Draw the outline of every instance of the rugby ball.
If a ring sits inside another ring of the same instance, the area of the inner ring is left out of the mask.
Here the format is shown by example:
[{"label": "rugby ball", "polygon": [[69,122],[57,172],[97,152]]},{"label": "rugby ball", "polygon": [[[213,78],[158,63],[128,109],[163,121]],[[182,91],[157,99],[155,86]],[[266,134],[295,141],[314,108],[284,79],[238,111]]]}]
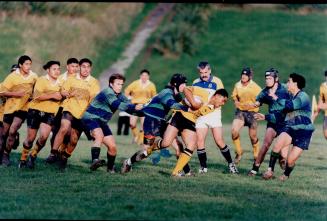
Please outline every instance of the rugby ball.
[{"label": "rugby ball", "polygon": [[[193,95],[193,97],[195,101],[196,102],[200,104],[202,103],[202,101],[200,97],[199,96]],[[187,98],[184,98],[184,101],[187,106],[191,107],[191,105]]]}]

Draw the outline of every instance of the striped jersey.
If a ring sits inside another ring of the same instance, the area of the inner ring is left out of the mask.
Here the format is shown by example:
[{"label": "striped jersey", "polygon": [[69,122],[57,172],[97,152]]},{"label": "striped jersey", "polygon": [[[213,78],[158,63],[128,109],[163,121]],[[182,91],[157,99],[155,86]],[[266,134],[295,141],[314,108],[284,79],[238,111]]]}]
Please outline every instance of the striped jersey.
[{"label": "striped jersey", "polygon": [[[265,87],[256,98],[256,100],[261,104],[259,105],[266,104],[267,104],[269,113],[265,115],[265,117],[266,121],[272,123],[276,124],[277,123],[279,124],[284,121],[286,114],[283,110],[284,106],[283,106],[272,98],[269,94],[269,88]],[[278,97],[282,99],[290,99],[291,96],[287,90],[287,88],[282,84],[278,83],[278,86],[275,93],[277,97]]]},{"label": "striped jersey", "polygon": [[[327,103],[327,82],[325,82],[321,84],[320,89],[320,99],[325,103]],[[325,110],[325,116],[327,116],[327,110]]]},{"label": "striped jersey", "polygon": [[284,106],[284,110],[287,114],[286,113],[285,121],[286,127],[289,127],[295,130],[300,129],[311,131],[313,131],[314,127],[311,120],[311,102],[310,98],[307,93],[303,92],[305,91],[300,90],[295,96],[291,96],[291,98],[289,99],[283,99],[278,97],[277,102]]},{"label": "striped jersey", "polygon": [[116,94],[111,87],[107,87],[97,94],[88,107],[85,112],[83,116],[84,119],[96,119],[100,120],[104,122],[108,122],[112,117],[113,114],[118,110],[125,111],[129,113],[131,113],[136,112],[135,107],[136,105],[131,103],[126,96],[121,93],[120,94]]},{"label": "striped jersey", "polygon": [[212,75],[211,75],[208,81],[204,81],[200,78],[195,79],[192,84],[192,86],[197,86],[206,89],[209,93],[209,99],[214,94],[216,90],[223,88],[224,88],[224,86],[222,82],[219,78]]},{"label": "striped jersey", "polygon": [[181,104],[176,101],[176,95],[174,95],[174,92],[172,88],[165,88],[152,98],[149,103],[144,106],[142,110],[145,115],[150,116],[156,119],[163,120],[165,120],[166,114],[167,116],[170,110],[170,109],[174,109],[187,111],[189,107],[182,104]]}]

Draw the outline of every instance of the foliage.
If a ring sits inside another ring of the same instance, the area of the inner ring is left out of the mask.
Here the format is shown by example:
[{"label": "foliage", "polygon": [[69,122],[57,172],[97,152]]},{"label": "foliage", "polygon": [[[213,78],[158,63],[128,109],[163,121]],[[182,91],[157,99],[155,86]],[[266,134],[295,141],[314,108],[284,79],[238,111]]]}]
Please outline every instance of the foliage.
[{"label": "foliage", "polygon": [[199,36],[205,33],[208,23],[211,8],[210,4],[177,4],[173,9],[172,15],[173,15],[172,19],[162,27],[159,32],[157,32],[155,37],[158,39],[154,46],[154,50],[168,57],[173,56],[173,57],[178,56],[184,53],[192,55],[195,54],[196,50],[197,49],[192,46],[199,41]]}]

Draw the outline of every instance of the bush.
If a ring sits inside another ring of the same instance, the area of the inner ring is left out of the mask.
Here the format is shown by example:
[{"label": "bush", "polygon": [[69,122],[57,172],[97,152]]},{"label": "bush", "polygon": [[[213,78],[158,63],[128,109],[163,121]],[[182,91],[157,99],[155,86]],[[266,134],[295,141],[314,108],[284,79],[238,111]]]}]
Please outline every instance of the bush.
[{"label": "bush", "polygon": [[205,31],[208,26],[208,19],[210,15],[211,9],[210,4],[177,4],[173,9],[173,16],[170,23],[167,23],[167,25],[163,26],[161,30],[155,34],[157,41],[153,46],[155,50],[164,56],[169,57],[175,57],[180,55],[184,53],[191,55],[196,54],[196,48],[192,47],[198,42],[198,38],[199,34],[205,34]]}]

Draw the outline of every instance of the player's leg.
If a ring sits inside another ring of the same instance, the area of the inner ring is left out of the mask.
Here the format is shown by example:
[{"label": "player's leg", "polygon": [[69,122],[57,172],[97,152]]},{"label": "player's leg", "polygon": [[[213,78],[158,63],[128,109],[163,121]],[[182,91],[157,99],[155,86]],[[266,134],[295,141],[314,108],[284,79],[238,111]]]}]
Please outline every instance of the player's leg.
[{"label": "player's leg", "polygon": [[137,141],[139,133],[139,129],[137,127],[137,121],[138,117],[136,116],[131,115],[130,118],[130,127],[132,132],[133,138],[133,142],[137,143]]},{"label": "player's leg", "polygon": [[227,162],[230,173],[234,173],[234,174],[238,173],[238,170],[235,164],[232,159],[230,151],[230,149],[223,139],[223,130],[222,126],[218,126],[220,127],[215,127],[211,128],[211,129],[215,142],[221,153]]},{"label": "player's leg", "polygon": [[267,170],[263,175],[263,178],[266,179],[270,179],[272,178],[274,173],[274,169],[276,162],[279,158],[281,149],[286,146],[288,146],[292,143],[292,139],[291,135],[286,132],[282,132],[277,138],[277,139],[271,152],[269,163],[269,166]]},{"label": "player's leg", "polygon": [[262,145],[257,157],[254,163],[253,164],[251,171],[249,171],[248,175],[251,176],[253,176],[257,174],[262,163],[269,148],[272,143],[274,138],[275,138],[277,133],[276,132],[272,127],[267,127]]},{"label": "player's leg", "polygon": [[234,162],[237,164],[240,162],[243,152],[241,145],[240,138],[240,133],[239,133],[241,129],[244,125],[244,120],[242,120],[237,118],[233,120],[232,125],[231,133],[232,137],[232,140],[234,144],[235,148],[235,154],[236,154]]}]

